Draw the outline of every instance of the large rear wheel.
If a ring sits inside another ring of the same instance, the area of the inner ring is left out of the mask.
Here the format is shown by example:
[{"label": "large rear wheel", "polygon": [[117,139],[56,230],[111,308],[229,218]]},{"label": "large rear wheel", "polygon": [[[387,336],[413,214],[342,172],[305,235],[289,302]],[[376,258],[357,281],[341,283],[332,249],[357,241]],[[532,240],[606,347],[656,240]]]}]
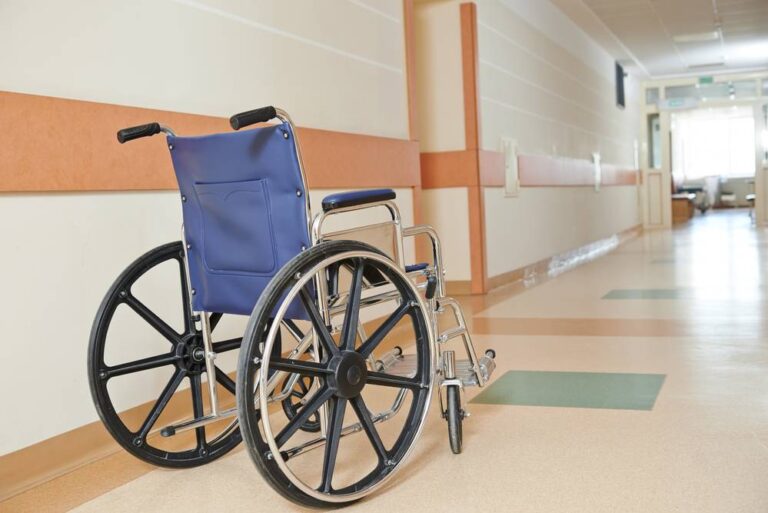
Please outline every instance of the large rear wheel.
[{"label": "large rear wheel", "polygon": [[[287,499],[306,507],[337,507],[360,499],[386,483],[404,463],[421,431],[430,402],[434,369],[431,327],[425,305],[413,284],[394,262],[370,246],[352,240],[322,243],[298,255],[275,276],[257,303],[248,325],[238,365],[237,399],[240,425],[252,459],[269,484]],[[292,377],[311,385],[286,420],[280,408],[272,407],[279,382]],[[287,316],[293,316],[301,330],[293,348],[284,344],[282,357],[276,357],[272,349]],[[397,344],[405,354],[389,369],[373,369],[371,361]],[[307,422],[317,419],[321,433],[306,432]],[[311,339],[313,349],[310,355],[306,344]],[[358,329],[364,321],[367,330]],[[371,334],[363,340],[364,331]]]},{"label": "large rear wheel", "polygon": [[[114,439],[125,449],[138,458],[158,466],[171,467],[192,467],[204,464],[229,452],[242,440],[235,417],[166,438],[159,435],[161,428],[178,421],[203,417],[207,394],[204,389],[207,379],[201,333],[190,307],[182,242],[174,242],[155,248],[136,260],[122,273],[109,290],[97,313],[90,336],[88,367],[91,392],[99,416]],[[215,335],[229,328],[229,333],[212,344],[218,356],[215,378],[221,401],[234,405],[235,382],[223,367],[229,355],[240,347],[242,338],[231,334],[239,332],[237,326],[223,327],[222,314],[210,314],[210,323]]]}]

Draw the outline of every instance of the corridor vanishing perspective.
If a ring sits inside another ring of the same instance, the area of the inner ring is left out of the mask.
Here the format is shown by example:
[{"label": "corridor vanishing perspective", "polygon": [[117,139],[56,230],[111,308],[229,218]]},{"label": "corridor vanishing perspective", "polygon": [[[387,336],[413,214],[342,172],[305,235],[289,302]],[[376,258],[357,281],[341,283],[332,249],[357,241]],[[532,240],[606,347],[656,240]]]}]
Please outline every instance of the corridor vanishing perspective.
[{"label": "corridor vanishing perspective", "polygon": [[[768,349],[764,319],[767,236],[752,225],[745,210],[721,210],[708,213],[673,231],[647,231],[608,254],[531,288],[509,286],[485,295],[462,298],[479,351],[492,346],[499,352],[495,381],[467,404],[473,420],[465,423],[465,452],[457,457],[447,451],[443,421],[433,414],[409,464],[387,492],[351,507],[353,511],[389,510],[406,502],[412,510],[472,509],[481,503],[483,510],[596,512],[765,511],[768,495],[762,483],[768,467]],[[281,511],[291,508],[254,474],[246,451],[239,451],[206,467],[182,472],[154,469],[120,453],[17,496],[2,505],[10,510],[60,511],[73,507],[79,512],[186,511],[184,498],[194,496],[198,510],[239,510],[259,503],[259,509]],[[450,492],[457,479],[466,484],[467,494]],[[63,495],[61,490],[76,482],[81,484]]]},{"label": "corridor vanishing perspective", "polygon": [[768,513],[768,0],[144,0],[0,0],[0,288],[0,323],[4,330],[0,436],[0,513],[179,513],[308,511],[515,513]]}]

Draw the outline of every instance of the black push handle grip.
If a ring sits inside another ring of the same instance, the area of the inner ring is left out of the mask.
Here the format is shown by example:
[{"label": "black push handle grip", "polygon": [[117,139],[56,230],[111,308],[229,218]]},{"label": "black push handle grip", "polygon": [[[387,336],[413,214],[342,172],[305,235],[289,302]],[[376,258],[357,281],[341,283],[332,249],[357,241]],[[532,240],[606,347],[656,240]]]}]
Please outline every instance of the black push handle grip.
[{"label": "black push handle grip", "polygon": [[161,132],[161,127],[159,123],[156,122],[148,124],[122,129],[117,132],[117,139],[121,144],[138,138],[151,136]]},{"label": "black push handle grip", "polygon": [[277,116],[276,109],[272,106],[268,106],[233,115],[230,119],[230,124],[233,129],[236,130],[255,124],[269,121]]}]

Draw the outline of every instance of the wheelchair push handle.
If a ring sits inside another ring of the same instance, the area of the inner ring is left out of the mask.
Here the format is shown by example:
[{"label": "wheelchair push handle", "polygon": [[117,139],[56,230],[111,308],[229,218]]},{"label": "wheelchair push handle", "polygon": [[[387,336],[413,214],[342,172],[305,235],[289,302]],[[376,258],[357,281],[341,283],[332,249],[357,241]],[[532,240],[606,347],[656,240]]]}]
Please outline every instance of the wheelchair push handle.
[{"label": "wheelchair push handle", "polygon": [[117,132],[117,138],[120,144],[139,138],[152,136],[162,131],[160,124],[156,122],[122,129]]},{"label": "wheelchair push handle", "polygon": [[233,115],[230,119],[230,125],[234,130],[238,130],[254,124],[266,122],[277,117],[277,110],[272,106],[263,107]]}]

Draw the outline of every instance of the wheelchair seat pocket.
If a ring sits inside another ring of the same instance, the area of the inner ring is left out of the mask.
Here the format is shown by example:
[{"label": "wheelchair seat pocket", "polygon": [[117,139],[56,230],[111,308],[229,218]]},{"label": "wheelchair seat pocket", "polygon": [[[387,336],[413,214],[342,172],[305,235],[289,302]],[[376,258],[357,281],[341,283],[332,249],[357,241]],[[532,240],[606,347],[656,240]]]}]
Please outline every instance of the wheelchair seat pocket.
[{"label": "wheelchair seat pocket", "polygon": [[276,260],[276,252],[268,190],[266,180],[261,179],[245,181],[216,183],[195,183],[194,186],[201,211],[202,227],[203,260],[208,271],[213,272],[240,274],[268,274],[275,270]]}]

